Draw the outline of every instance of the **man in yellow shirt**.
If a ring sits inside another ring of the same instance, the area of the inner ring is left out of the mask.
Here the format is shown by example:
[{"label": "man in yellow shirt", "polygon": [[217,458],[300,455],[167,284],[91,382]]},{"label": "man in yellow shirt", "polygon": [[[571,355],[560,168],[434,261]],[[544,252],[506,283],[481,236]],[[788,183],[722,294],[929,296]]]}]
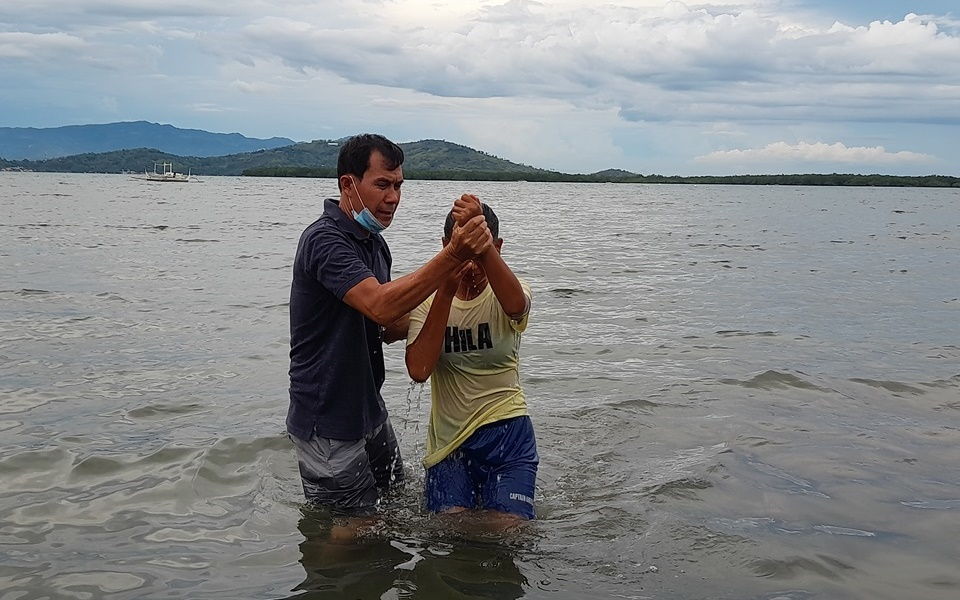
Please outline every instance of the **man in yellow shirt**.
[{"label": "man in yellow shirt", "polygon": [[464,195],[455,204],[445,222],[443,244],[447,246],[456,228],[482,213],[495,243],[475,260],[468,262],[444,282],[435,293],[411,313],[405,361],[411,378],[421,382],[431,378],[431,412],[427,443],[425,496],[428,509],[434,512],[453,513],[471,509],[482,509],[497,526],[509,527],[534,517],[534,494],[538,457],[534,434],[519,377],[519,348],[521,336],[527,325],[531,298],[530,286],[516,277],[502,258],[498,219],[492,209],[471,195]]}]

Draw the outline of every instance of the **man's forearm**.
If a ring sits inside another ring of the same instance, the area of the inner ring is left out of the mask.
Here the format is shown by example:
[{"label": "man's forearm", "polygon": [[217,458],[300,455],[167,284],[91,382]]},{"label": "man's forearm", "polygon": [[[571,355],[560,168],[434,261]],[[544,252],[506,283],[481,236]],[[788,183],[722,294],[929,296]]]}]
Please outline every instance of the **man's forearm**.
[{"label": "man's forearm", "polygon": [[463,261],[448,248],[444,248],[422,267],[411,273],[390,282],[380,284],[372,277],[362,281],[348,291],[344,298],[345,302],[379,324],[387,326],[393,323],[424,301]]}]

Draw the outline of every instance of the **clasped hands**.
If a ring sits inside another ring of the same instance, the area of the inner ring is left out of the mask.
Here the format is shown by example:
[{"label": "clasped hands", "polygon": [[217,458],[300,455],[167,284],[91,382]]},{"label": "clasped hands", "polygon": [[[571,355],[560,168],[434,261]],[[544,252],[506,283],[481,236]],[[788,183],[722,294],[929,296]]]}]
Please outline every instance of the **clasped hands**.
[{"label": "clasped hands", "polygon": [[455,222],[448,246],[450,252],[462,262],[473,260],[483,254],[492,247],[493,239],[482,213],[481,202],[477,196],[470,194],[464,194],[454,202],[452,212]]}]

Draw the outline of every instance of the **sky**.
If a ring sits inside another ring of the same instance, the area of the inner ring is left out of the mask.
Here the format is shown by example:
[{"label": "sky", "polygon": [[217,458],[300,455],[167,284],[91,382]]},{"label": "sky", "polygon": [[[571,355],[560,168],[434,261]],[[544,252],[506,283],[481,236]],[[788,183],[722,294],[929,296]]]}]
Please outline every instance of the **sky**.
[{"label": "sky", "polygon": [[139,120],[259,137],[283,136],[299,141],[335,139],[361,132],[379,132],[399,142],[433,138],[459,143],[520,163],[572,173],[587,173],[609,168],[672,175],[821,172],[960,175],[960,3],[943,1],[858,1],[748,0],[708,3],[640,0],[101,0],[0,0],[0,127],[40,127]]}]

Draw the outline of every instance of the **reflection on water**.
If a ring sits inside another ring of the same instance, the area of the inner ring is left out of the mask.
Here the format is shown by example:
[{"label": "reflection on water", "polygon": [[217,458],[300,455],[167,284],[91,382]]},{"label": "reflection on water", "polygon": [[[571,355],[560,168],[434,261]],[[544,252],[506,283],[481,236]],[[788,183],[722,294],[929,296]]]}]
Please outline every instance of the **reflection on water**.
[{"label": "reflection on water", "polygon": [[305,579],[293,589],[295,598],[381,598],[390,590],[388,597],[457,598],[483,598],[512,599],[523,597],[527,581],[516,564],[511,548],[511,541],[493,537],[486,539],[455,536],[455,532],[435,531],[434,541],[411,538],[378,529],[363,531],[356,540],[336,542],[330,539],[331,520],[320,511],[304,508],[298,527],[304,539],[299,546]]},{"label": "reflection on water", "polygon": [[[533,318],[524,336],[522,374],[539,441],[538,519],[515,536],[479,535],[421,510],[423,440],[430,393],[408,384],[401,343],[387,348],[384,395],[406,460],[407,488],[382,506],[378,520],[353,543],[331,543],[329,518],[304,506],[292,448],[285,434],[289,275],[297,238],[335,184],[326,180],[208,178],[201,184],[168,189],[114,176],[17,173],[0,178],[0,598],[549,598],[946,599],[960,594],[955,555],[960,528],[960,320],[960,221],[957,190],[408,182],[395,224],[387,231],[399,276],[438,249],[444,212],[459,193],[474,191],[497,208],[506,257],[534,288]],[[587,210],[601,199],[608,212]]]}]

